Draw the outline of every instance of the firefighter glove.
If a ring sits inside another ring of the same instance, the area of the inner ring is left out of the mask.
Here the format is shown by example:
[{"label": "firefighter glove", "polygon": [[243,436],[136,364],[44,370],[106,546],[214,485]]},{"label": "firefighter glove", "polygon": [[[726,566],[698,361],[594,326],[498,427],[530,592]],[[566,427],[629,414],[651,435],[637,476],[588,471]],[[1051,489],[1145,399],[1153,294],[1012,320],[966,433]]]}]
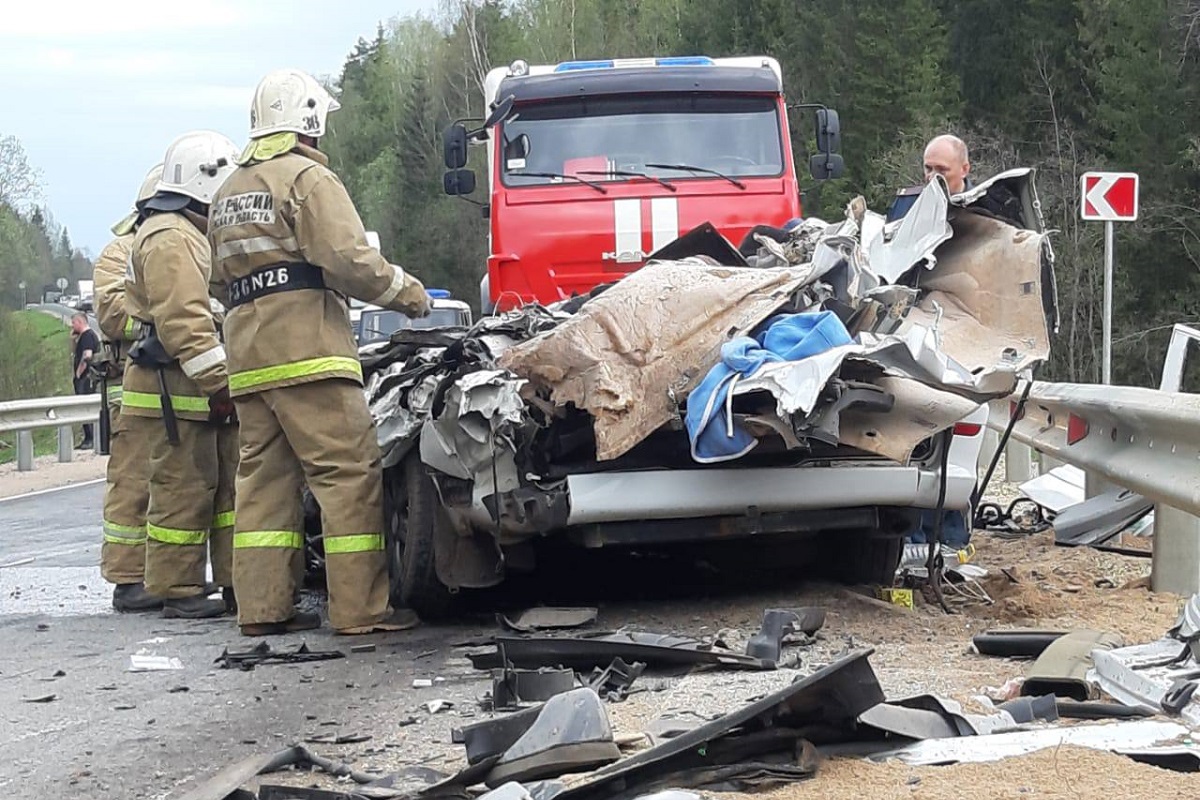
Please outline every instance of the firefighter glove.
[{"label": "firefighter glove", "polygon": [[209,421],[218,424],[232,424],[236,422],[236,410],[229,393],[228,387],[222,387],[217,393],[209,397],[208,402],[210,410],[209,415]]}]

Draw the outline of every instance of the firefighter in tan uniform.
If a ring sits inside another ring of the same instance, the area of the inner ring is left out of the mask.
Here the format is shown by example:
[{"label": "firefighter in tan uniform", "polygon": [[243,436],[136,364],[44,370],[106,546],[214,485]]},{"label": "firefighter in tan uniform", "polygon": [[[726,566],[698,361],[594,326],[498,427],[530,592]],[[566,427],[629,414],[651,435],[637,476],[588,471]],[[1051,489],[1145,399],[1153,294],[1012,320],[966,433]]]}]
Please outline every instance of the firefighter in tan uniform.
[{"label": "firefighter in tan uniform", "polygon": [[221,453],[232,454],[236,431],[234,411],[229,397],[225,355],[210,302],[211,257],[206,236],[208,205],[218,187],[235,167],[237,147],[221,134],[205,131],[184,134],[171,145],[164,160],[163,176],[151,198],[139,204],[139,220],[126,279],[126,307],[141,327],[141,334],[131,349],[123,386],[123,410],[134,433],[150,441],[150,485],[147,521],[145,589],[164,599],[164,617],[203,618],[224,614],[233,597],[209,599],[206,594],[206,562],[210,551],[215,584],[232,586],[233,475],[237,465]]},{"label": "firefighter in tan uniform", "polygon": [[209,239],[214,253],[214,277],[227,287],[230,307],[226,322],[230,386],[239,417],[241,450],[237,481],[238,506],[234,542],[234,579],[242,634],[260,636],[318,627],[319,616],[294,609],[293,589],[304,547],[301,490],[306,481],[322,509],[331,626],[344,635],[406,629],[419,624],[413,611],[391,609],[383,532],[381,456],[362,387],[362,375],[348,312],[347,295],[418,317],[429,314],[430,302],[422,284],[388,261],[369,243],[354,204],[316,144],[324,132],[327,114],[340,106],[311,76],[293,69],[270,73],[257,87],[251,111],[251,141],[239,160],[240,166],[218,192],[210,209]]},{"label": "firefighter in tan uniform", "polygon": [[[103,513],[103,540],[100,565],[102,577],[114,585],[113,606],[117,611],[130,612],[156,610],[162,607],[162,600],[146,592],[144,585],[146,526],[146,513],[149,496],[149,441],[132,433],[120,412],[122,375],[129,346],[138,332],[136,321],[127,314],[125,304],[125,278],[138,215],[135,211],[112,227],[115,238],[101,252],[94,266],[94,308],[109,353],[107,402],[110,419],[109,457]],[[136,201],[145,201],[153,195],[163,170],[159,164],[147,174]]]}]

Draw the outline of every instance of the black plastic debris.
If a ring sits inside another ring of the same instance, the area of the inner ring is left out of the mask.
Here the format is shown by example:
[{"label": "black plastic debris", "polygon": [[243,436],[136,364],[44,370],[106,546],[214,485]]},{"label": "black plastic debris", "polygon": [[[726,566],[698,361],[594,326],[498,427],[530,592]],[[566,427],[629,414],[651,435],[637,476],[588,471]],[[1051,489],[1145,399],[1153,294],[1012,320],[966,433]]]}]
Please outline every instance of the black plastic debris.
[{"label": "black plastic debris", "polygon": [[528,633],[545,630],[578,628],[593,624],[596,620],[598,613],[597,608],[577,607],[540,607],[526,610],[512,617],[498,614],[497,619],[501,625],[515,632]]},{"label": "black plastic debris", "polygon": [[759,632],[750,638],[746,648],[747,655],[776,664],[780,658],[784,641],[790,634],[801,633],[811,636],[824,625],[825,617],[825,610],[814,608],[801,609],[767,609]]},{"label": "black plastic debris", "polygon": [[57,694],[47,694],[39,696],[27,698],[23,698],[21,702],[25,703],[42,704],[53,702],[58,699]]},{"label": "black plastic debris", "polygon": [[648,257],[652,260],[678,260],[695,256],[706,256],[721,265],[746,267],[747,263],[745,256],[709,222],[705,222],[660,248]]},{"label": "black plastic debris", "polygon": [[596,692],[601,698],[611,702],[619,702],[624,700],[628,695],[634,683],[645,671],[646,665],[640,661],[629,665],[622,658],[615,658],[605,669],[595,668],[590,677],[583,681],[586,686]]},{"label": "black plastic debris", "polygon": [[339,735],[329,734],[323,734],[307,738],[303,741],[308,744],[333,744],[338,745],[362,743],[372,740],[373,736],[365,734],[343,734]]},{"label": "black plastic debris", "polygon": [[1051,631],[1032,629],[994,629],[975,635],[972,640],[976,650],[982,655],[1002,657],[1019,657],[1036,658],[1055,641],[1065,635],[1068,631]]},{"label": "black plastic debris", "polygon": [[492,689],[493,707],[497,709],[512,708],[524,703],[545,701],[556,695],[572,690],[576,685],[574,670],[567,669],[554,669],[526,670],[501,668],[492,670]]},{"label": "black plastic debris", "polygon": [[774,663],[743,654],[717,648],[695,639],[664,634],[638,632],[599,633],[574,637],[495,637],[493,650],[467,654],[475,669],[488,670],[507,666],[529,669],[551,666],[558,666],[583,671],[609,666],[614,658],[622,658],[626,663],[643,662],[648,668],[711,665],[735,669],[770,670],[776,668]]},{"label": "black plastic debris", "polygon": [[1059,720],[1059,715],[1057,698],[1052,694],[1035,697],[1022,696],[1000,704],[998,709],[1009,713],[1018,724],[1025,724],[1038,720],[1052,722]]},{"label": "black plastic debris", "polygon": [[341,651],[322,651],[310,650],[303,641],[295,650],[282,652],[273,650],[267,642],[263,641],[248,651],[231,652],[226,648],[214,662],[224,669],[238,669],[244,671],[249,671],[260,665],[288,663],[293,664],[346,658],[345,653]]},{"label": "black plastic debris", "polygon": [[540,706],[523,710],[452,730],[451,734],[453,743],[462,744],[466,750],[468,766],[475,766],[490,758],[498,757],[514,743],[532,724],[541,710]]},{"label": "black plastic debris", "polygon": [[1067,719],[1095,720],[1112,719],[1129,719],[1146,718],[1155,716],[1155,712],[1151,709],[1125,705],[1121,703],[1098,701],[1078,702],[1059,698],[1056,703],[1057,711],[1060,718]]},{"label": "black plastic debris", "polygon": [[501,756],[484,781],[492,789],[509,781],[521,781],[560,777],[566,774],[584,772],[621,759],[621,753],[614,741],[611,727],[603,703],[595,692],[585,687],[552,698],[544,704],[530,726]]},{"label": "black plastic debris", "polygon": [[812,777],[817,766],[810,746],[856,740],[858,716],[885,698],[867,658],[873,650],[858,650],[772,694],[742,708],[597,771],[556,796],[556,800],[627,800],[657,789],[726,786],[757,788]]}]

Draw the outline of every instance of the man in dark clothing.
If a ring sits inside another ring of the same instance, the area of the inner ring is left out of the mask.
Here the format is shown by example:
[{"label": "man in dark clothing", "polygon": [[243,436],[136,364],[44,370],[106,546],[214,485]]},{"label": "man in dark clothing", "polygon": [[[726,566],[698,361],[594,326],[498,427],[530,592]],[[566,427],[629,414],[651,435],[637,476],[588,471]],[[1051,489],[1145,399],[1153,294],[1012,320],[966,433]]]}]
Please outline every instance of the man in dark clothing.
[{"label": "man in dark clothing", "polygon": [[[101,345],[97,334],[90,328],[86,314],[78,313],[72,316],[71,325],[75,339],[73,384],[75,394],[79,395],[95,393],[95,387],[88,373],[88,359],[99,350]],[[77,449],[87,449],[93,446],[93,424],[83,424],[83,440],[77,445]]]}]

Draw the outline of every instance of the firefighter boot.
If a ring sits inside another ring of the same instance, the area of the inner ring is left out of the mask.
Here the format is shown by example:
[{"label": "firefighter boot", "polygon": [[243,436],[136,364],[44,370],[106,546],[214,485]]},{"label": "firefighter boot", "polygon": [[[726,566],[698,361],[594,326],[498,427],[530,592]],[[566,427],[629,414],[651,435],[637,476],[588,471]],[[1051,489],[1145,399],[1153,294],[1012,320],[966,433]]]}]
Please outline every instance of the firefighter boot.
[{"label": "firefighter boot", "polygon": [[402,608],[393,610],[391,614],[380,621],[372,624],[337,629],[336,633],[342,635],[360,635],[378,632],[392,632],[409,630],[420,626],[420,619],[414,611]]},{"label": "firefighter boot", "polygon": [[152,595],[146,591],[143,582],[119,584],[114,587],[112,604],[116,611],[126,613],[133,613],[157,610],[163,608],[163,600]]},{"label": "firefighter boot", "polygon": [[203,594],[198,594],[187,597],[166,599],[163,604],[162,617],[167,618],[194,619],[202,619],[222,616],[226,611],[226,602],[222,599],[211,599]]},{"label": "firefighter boot", "polygon": [[319,628],[321,623],[320,616],[312,612],[297,611],[295,615],[286,621],[270,623],[252,623],[240,625],[242,635],[256,637],[280,635]]}]

